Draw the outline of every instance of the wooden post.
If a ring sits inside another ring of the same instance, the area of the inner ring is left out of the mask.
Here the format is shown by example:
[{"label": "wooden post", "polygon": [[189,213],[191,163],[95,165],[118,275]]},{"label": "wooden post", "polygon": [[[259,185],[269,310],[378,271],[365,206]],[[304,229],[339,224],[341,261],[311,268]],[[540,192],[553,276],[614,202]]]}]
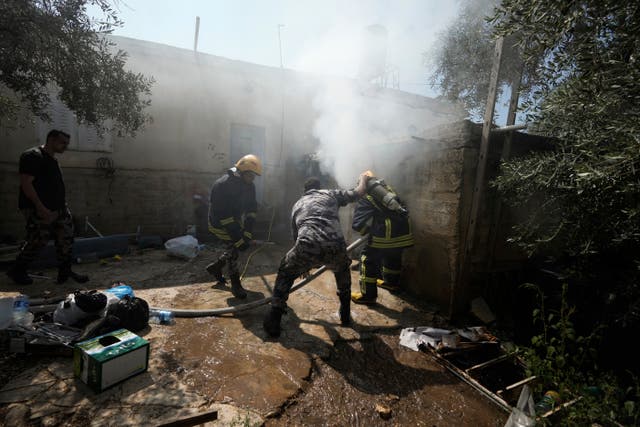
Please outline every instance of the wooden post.
[{"label": "wooden post", "polygon": [[466,255],[469,255],[473,249],[477,219],[480,205],[482,198],[484,189],[490,134],[493,121],[497,91],[498,78],[503,46],[503,37],[496,41],[493,67],[491,73],[487,104],[484,117],[480,148],[473,193],[471,209],[465,246]]},{"label": "wooden post", "polygon": [[[489,241],[487,259],[487,270],[492,270],[494,263],[494,257],[498,232],[502,215],[502,204],[499,198],[496,203],[495,210],[491,226],[491,232],[489,237]],[[516,116],[519,97],[519,92],[523,71],[524,64],[521,63],[511,85],[511,93],[507,118],[506,127],[514,126]],[[501,157],[503,161],[509,160],[513,136],[513,131],[509,131],[505,137]]]},{"label": "wooden post", "polygon": [[[503,49],[504,40],[501,36],[496,42],[494,53],[493,63],[489,85],[487,102],[484,116],[482,134],[472,198],[471,206],[466,235],[462,251],[458,278],[457,283],[462,285],[468,280],[471,267],[471,254],[473,247],[477,219],[484,186],[490,134],[494,113],[497,94],[497,89],[500,66]],[[451,318],[454,312],[455,294],[457,286],[453,285],[451,291],[449,309],[449,317]]]}]

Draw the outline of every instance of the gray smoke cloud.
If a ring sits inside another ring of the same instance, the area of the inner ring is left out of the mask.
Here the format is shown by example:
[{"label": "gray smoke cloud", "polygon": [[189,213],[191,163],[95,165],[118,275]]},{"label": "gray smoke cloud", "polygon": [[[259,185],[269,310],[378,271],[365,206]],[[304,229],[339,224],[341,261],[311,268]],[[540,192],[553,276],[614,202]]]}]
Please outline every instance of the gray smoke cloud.
[{"label": "gray smoke cloud", "polygon": [[[382,83],[386,78],[386,87],[392,89],[404,89],[399,70],[414,70],[406,73],[408,79],[423,80],[426,88],[427,80],[422,55],[435,39],[425,38],[423,33],[416,32],[407,16],[416,2],[403,2],[406,13],[395,13],[392,19],[380,19],[369,16],[363,11],[362,16],[341,18],[297,60],[292,68],[327,75],[317,92],[313,104],[317,114],[313,130],[314,137],[320,141],[318,155],[323,172],[331,174],[342,188],[352,186],[360,172],[376,167],[372,147],[416,135],[442,121],[434,111],[429,111],[412,95],[381,89]],[[384,30],[371,35],[371,25]],[[370,78],[378,72],[378,78]],[[411,76],[412,71],[418,75]]]}]

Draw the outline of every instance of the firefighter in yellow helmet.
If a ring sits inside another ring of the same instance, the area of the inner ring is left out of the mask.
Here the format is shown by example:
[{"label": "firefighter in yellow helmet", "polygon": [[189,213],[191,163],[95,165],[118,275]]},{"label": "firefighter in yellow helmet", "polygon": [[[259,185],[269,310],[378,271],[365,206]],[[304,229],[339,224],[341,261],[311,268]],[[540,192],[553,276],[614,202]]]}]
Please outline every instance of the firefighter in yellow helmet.
[{"label": "firefighter in yellow helmet", "polygon": [[210,195],[208,220],[209,224],[209,231],[220,241],[224,243],[225,248],[222,254],[213,262],[206,267],[207,271],[214,276],[219,284],[225,284],[226,280],[223,274],[223,268],[227,265],[229,278],[231,282],[231,291],[236,298],[245,299],[247,295],[241,284],[237,261],[239,256],[239,252],[247,249],[252,241],[252,233],[257,211],[256,193],[254,179],[262,174],[262,165],[260,159],[255,155],[249,154],[244,156],[236,162],[235,166],[231,168],[213,184]]},{"label": "firefighter in yellow helmet", "polygon": [[351,296],[354,303],[361,304],[375,304],[377,297],[377,285],[395,293],[403,290],[400,281],[403,250],[414,245],[409,215],[406,207],[390,185],[383,180],[374,176],[369,170],[370,177],[367,183],[367,194],[358,201],[354,210],[352,228],[362,234],[369,234],[368,244],[363,248],[360,257],[360,292],[353,292]]}]

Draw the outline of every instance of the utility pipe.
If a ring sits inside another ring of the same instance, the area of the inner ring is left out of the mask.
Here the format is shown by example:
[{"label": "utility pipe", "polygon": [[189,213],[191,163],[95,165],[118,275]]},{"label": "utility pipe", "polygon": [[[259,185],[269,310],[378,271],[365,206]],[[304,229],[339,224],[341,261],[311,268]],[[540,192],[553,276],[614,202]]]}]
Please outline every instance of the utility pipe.
[{"label": "utility pipe", "polygon": [[494,128],[490,130],[492,133],[496,133],[507,132],[511,131],[524,129],[528,127],[528,123],[524,123],[522,124],[515,124],[504,126],[505,127]]},{"label": "utility pipe", "polygon": [[[175,317],[200,317],[217,316],[231,313],[235,313],[252,309],[270,303],[273,297],[268,297],[261,300],[251,302],[244,304],[228,307],[213,309],[184,309],[162,308],[151,307],[150,310],[158,310],[171,311]],[[306,278],[294,284],[291,289],[290,293],[294,292],[311,282],[327,270],[327,267],[323,265]],[[369,239],[367,234],[349,245],[346,252],[349,252],[363,244]]]}]

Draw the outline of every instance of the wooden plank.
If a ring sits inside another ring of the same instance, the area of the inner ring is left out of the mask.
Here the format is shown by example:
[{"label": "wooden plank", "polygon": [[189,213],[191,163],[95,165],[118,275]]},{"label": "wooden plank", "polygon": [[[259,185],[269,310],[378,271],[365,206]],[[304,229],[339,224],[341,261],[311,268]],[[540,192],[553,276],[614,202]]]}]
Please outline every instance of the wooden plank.
[{"label": "wooden plank", "polygon": [[510,390],[529,383],[533,381],[538,378],[535,376],[531,376],[529,377],[517,382],[505,387],[505,390]]},{"label": "wooden plank", "polygon": [[473,194],[465,247],[467,254],[470,254],[473,249],[477,219],[484,188],[490,134],[494,115],[499,73],[504,40],[503,38],[499,38],[496,42],[493,65],[491,73],[489,89],[483,124],[480,149],[479,153]]},{"label": "wooden plank", "polygon": [[[492,221],[490,225],[490,230],[487,260],[487,270],[491,271],[495,262],[494,257],[496,247],[498,231],[500,228],[500,223],[502,216],[502,204],[499,198],[496,203],[495,209]],[[517,74],[511,84],[511,93],[506,124],[505,128],[514,128],[518,126],[527,126],[526,124],[522,125],[515,125],[515,122],[519,97],[519,92],[524,66],[521,62]],[[502,161],[510,160],[511,145],[512,147],[513,132],[509,131],[505,138],[501,155]]]},{"label": "wooden plank", "polygon": [[574,404],[583,398],[581,395],[580,397],[573,399],[569,401],[556,406],[556,407],[548,411],[541,415],[540,414],[540,418],[546,418],[565,408]]},{"label": "wooden plank", "polygon": [[450,362],[436,353],[429,350],[430,351],[424,352],[429,355],[437,362],[443,366],[456,376],[477,390],[488,398],[500,408],[509,413],[512,411],[512,408],[505,400],[493,393],[477,381]]},{"label": "wooden plank", "polygon": [[480,369],[494,365],[501,362],[505,360],[507,360],[515,356],[515,353],[511,353],[509,354],[505,354],[493,359],[484,362],[470,367],[465,370],[466,374],[474,370]]},{"label": "wooden plank", "polygon": [[212,410],[210,411],[194,415],[176,418],[165,423],[158,425],[158,427],[189,427],[194,426],[208,422],[218,420],[218,410]]},{"label": "wooden plank", "polygon": [[[490,78],[487,102],[484,117],[480,148],[469,217],[467,223],[466,235],[460,257],[460,273],[456,281],[457,283],[462,284],[466,283],[468,279],[470,271],[470,260],[474,242],[476,225],[485,177],[490,132],[495,108],[495,103],[497,95],[497,89],[501,58],[503,51],[504,40],[501,36],[496,42],[494,53],[493,64]],[[449,318],[453,318],[455,310],[456,288],[456,283],[452,283],[449,304]]]}]

